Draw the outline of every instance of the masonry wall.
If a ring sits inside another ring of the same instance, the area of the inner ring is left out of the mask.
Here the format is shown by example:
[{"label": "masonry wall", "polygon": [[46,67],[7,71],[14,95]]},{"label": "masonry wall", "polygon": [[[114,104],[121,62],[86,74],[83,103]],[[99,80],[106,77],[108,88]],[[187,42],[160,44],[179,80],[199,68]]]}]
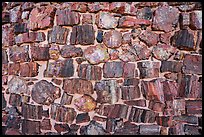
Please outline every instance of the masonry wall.
[{"label": "masonry wall", "polygon": [[155,135],[197,135],[202,133],[202,11],[201,3],[195,2],[73,2],[2,2],[2,134],[14,135],[18,134],[33,135],[39,134],[46,135],[93,135],[97,134],[104,135],[110,134]]}]

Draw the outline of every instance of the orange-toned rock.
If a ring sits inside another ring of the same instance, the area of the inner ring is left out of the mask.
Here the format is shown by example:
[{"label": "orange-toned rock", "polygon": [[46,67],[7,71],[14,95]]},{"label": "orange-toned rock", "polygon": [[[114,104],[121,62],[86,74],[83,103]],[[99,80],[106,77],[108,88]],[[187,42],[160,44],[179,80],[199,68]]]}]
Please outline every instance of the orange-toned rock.
[{"label": "orange-toned rock", "polygon": [[93,97],[92,97],[88,95],[84,94],[83,96],[74,100],[74,104],[77,108],[79,111],[88,112],[89,112],[95,109],[97,104]]}]

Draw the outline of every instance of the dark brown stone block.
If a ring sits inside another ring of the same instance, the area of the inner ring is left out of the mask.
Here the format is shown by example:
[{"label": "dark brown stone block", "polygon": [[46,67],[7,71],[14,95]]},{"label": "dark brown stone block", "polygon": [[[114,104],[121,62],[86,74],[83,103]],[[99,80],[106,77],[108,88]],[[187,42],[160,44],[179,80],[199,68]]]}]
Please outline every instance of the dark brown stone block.
[{"label": "dark brown stone block", "polygon": [[22,115],[25,119],[29,119],[27,118],[32,119],[42,119],[42,113],[43,109],[41,105],[34,105],[23,103],[22,106]]},{"label": "dark brown stone block", "polygon": [[14,26],[14,33],[17,34],[29,32],[28,27],[27,29],[27,24],[25,23],[16,23]]},{"label": "dark brown stone block", "polygon": [[173,100],[176,96],[177,98],[178,90],[178,84],[176,82],[170,81],[168,81],[166,80],[162,82],[163,86],[164,98],[164,100],[168,100],[166,101]]},{"label": "dark brown stone block", "polygon": [[63,105],[70,105],[72,100],[73,96],[66,93],[63,93],[60,104]]},{"label": "dark brown stone block", "polygon": [[9,99],[9,104],[13,106],[21,106],[21,96],[19,94],[11,93]]},{"label": "dark brown stone block", "polygon": [[48,43],[53,43],[62,44],[66,44],[67,40],[68,32],[69,34],[69,29],[61,27],[62,26],[54,26],[51,31],[50,29],[48,32]]},{"label": "dark brown stone block", "polygon": [[30,49],[31,51],[31,57],[33,61],[45,61],[49,60],[50,56],[49,55],[49,47],[40,47],[40,45],[36,44],[35,45],[31,45]]},{"label": "dark brown stone block", "polygon": [[87,64],[80,64],[77,70],[78,72],[78,76],[83,79],[90,80],[101,80],[102,75],[102,71],[101,67]]},{"label": "dark brown stone block", "polygon": [[54,128],[58,133],[65,132],[65,131],[69,131],[70,129],[69,125],[67,124],[61,124],[55,123]]},{"label": "dark brown stone block", "polygon": [[45,118],[41,121],[40,126],[40,128],[43,130],[51,130],[51,125],[52,127],[50,120],[51,119]]},{"label": "dark brown stone block", "polygon": [[202,56],[198,55],[193,55],[187,54],[184,59],[183,64],[184,64],[183,69],[182,68],[183,73],[187,74],[191,73],[189,74],[202,74]]},{"label": "dark brown stone block", "polygon": [[178,73],[176,72],[181,72],[183,65],[183,63],[178,61],[162,61],[161,64],[161,69],[160,67],[161,72],[169,72],[167,71],[172,72]]},{"label": "dark brown stone block", "polygon": [[54,62],[48,62],[48,65],[45,71],[44,72],[44,76],[47,77],[54,77],[52,76],[61,77],[70,77],[74,75],[74,70],[73,59],[72,59],[68,58],[70,59],[61,60],[57,60]]},{"label": "dark brown stone block", "polygon": [[95,40],[94,32],[95,34],[94,29],[92,25],[80,25],[78,26],[73,26],[70,39],[70,44],[77,45],[75,44],[87,45],[94,44],[94,38]]},{"label": "dark brown stone block", "polygon": [[70,79],[64,79],[63,81],[63,85],[62,89],[67,93],[74,94],[76,93],[81,94],[93,94],[94,90],[93,92],[93,86],[91,82],[90,81],[77,78],[74,78]]},{"label": "dark brown stone block", "polygon": [[22,77],[33,77],[37,76],[39,72],[38,73],[39,67],[40,65],[38,63],[34,62],[28,62],[30,63],[21,64],[20,66],[20,70],[19,70],[21,78]]},{"label": "dark brown stone block", "polygon": [[192,34],[186,29],[182,29],[184,30],[180,30],[176,32],[175,33],[171,38],[171,44],[176,47],[180,49],[191,50],[195,50],[194,38],[193,34]]},{"label": "dark brown stone block", "polygon": [[142,99],[138,100],[132,100],[124,101],[124,103],[130,106],[135,106],[146,107],[146,100]]},{"label": "dark brown stone block", "polygon": [[123,69],[124,63],[125,62],[106,62],[103,67],[103,76],[106,78],[115,78],[122,77],[124,68]]},{"label": "dark brown stone block", "polygon": [[121,86],[122,98],[120,99],[127,100],[131,100],[136,98],[140,98],[140,90],[138,86]]},{"label": "dark brown stone block", "polygon": [[166,127],[171,127],[173,124],[172,120],[172,116],[156,116],[156,121],[158,125]]}]

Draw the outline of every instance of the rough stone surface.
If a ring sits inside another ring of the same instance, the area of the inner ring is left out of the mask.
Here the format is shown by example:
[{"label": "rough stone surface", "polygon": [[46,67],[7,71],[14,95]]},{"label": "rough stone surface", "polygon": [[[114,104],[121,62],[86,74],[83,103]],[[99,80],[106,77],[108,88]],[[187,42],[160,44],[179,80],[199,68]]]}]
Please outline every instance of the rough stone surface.
[{"label": "rough stone surface", "polygon": [[178,61],[162,61],[161,64],[161,69],[160,67],[161,72],[169,72],[167,71],[174,72],[181,72],[183,64],[182,62]]},{"label": "rough stone surface", "polygon": [[[61,92],[60,88],[59,88],[55,86],[51,83],[45,80],[42,80],[38,82],[33,86],[31,95],[33,100],[38,103],[41,104],[50,105],[53,101],[54,103],[54,100],[60,97],[61,93]],[[45,93],[46,91],[46,95]]]},{"label": "rough stone surface", "polygon": [[169,32],[173,30],[173,27],[176,27],[178,22],[179,16],[179,12],[177,8],[170,6],[161,6],[163,7],[159,7],[155,12],[155,15],[153,19],[153,26],[152,26],[154,30],[162,30],[166,32]]},{"label": "rough stone surface", "polygon": [[83,79],[90,80],[101,80],[102,75],[102,71],[101,67],[87,64],[81,64],[80,66],[79,64],[78,71],[78,76]]},{"label": "rough stone surface", "polygon": [[15,44],[14,29],[10,24],[4,24],[6,25],[2,25],[2,46],[13,46],[13,44]]},{"label": "rough stone surface", "polygon": [[81,94],[93,94],[93,86],[91,82],[90,81],[77,78],[74,78],[70,79],[64,79],[63,81],[63,85],[62,89],[67,93],[74,94],[76,93]]},{"label": "rough stone surface", "polygon": [[122,36],[121,32],[114,30],[112,31],[107,32],[104,34],[104,38],[103,41],[105,45],[109,48],[117,48],[121,46],[122,42]]},{"label": "rough stone surface", "polygon": [[17,62],[26,62],[30,61],[29,52],[28,54],[29,50],[29,46],[27,45],[25,46],[20,46],[22,47],[15,46],[10,48],[9,50],[9,54],[10,60],[16,63]]},{"label": "rough stone surface", "polygon": [[198,29],[202,29],[202,11],[194,11],[190,13],[190,25],[191,29],[195,29],[193,30]]},{"label": "rough stone surface", "polygon": [[93,98],[89,95],[83,95],[83,96],[74,100],[74,104],[77,108],[79,111],[88,112],[93,111],[96,107],[97,103],[95,102],[94,98]]},{"label": "rough stone surface", "polygon": [[61,27],[62,26],[54,26],[53,29],[48,31],[48,43],[53,43],[62,44],[66,44],[67,40],[68,32],[69,34],[69,29]]},{"label": "rough stone surface", "polygon": [[139,37],[141,40],[142,41],[148,45],[146,46],[152,47],[150,46],[154,46],[158,43],[159,39],[159,34],[153,32],[149,30],[147,30],[142,33],[140,33]]},{"label": "rough stone surface", "polygon": [[117,102],[119,98],[119,87],[118,83],[114,80],[101,80],[103,81],[96,82],[95,85],[94,90],[96,90],[97,97],[96,101],[100,103],[108,103],[113,104]]},{"label": "rough stone surface", "polygon": [[73,26],[70,38],[70,44],[75,45],[79,44],[83,45],[87,45],[94,44],[95,36],[95,32],[93,26],[93,25],[86,24],[84,25]]},{"label": "rough stone surface", "polygon": [[44,61],[49,60],[50,56],[49,55],[49,47],[40,47],[40,45],[34,44],[36,45],[31,45],[30,48],[31,52],[31,56],[32,60],[37,61]]},{"label": "rough stone surface", "polygon": [[107,12],[99,12],[96,16],[96,23],[99,28],[109,29],[114,28],[117,26],[118,21],[114,16]]},{"label": "rough stone surface", "polygon": [[62,47],[60,51],[62,57],[66,58],[77,57],[81,57],[83,54],[83,52],[81,48],[78,48],[72,45],[66,45]]},{"label": "rough stone surface", "polygon": [[183,72],[189,74],[189,73],[192,74],[202,74],[202,62],[201,64],[202,60],[202,56],[198,55],[186,55],[183,62],[184,66],[183,68]]},{"label": "rough stone surface", "polygon": [[103,67],[103,76],[106,78],[115,78],[122,77],[123,73],[123,70],[124,62],[118,62],[114,61],[116,62],[106,62]]},{"label": "rough stone surface", "polygon": [[99,44],[95,46],[91,46],[85,49],[84,52],[84,57],[88,60],[90,64],[99,64],[99,63],[107,61],[109,59],[109,55],[106,47],[102,44]]},{"label": "rough stone surface", "polygon": [[48,62],[48,64],[47,68],[44,72],[44,75],[47,77],[54,77],[52,76],[61,77],[69,77],[73,76],[74,72],[73,59],[71,59],[59,60],[61,59],[57,60],[54,62]]},{"label": "rough stone surface", "polygon": [[174,52],[175,54],[176,49],[173,47],[169,45],[158,44],[157,46],[153,47],[153,48],[152,52],[155,58],[159,60],[168,60],[171,56]]},{"label": "rough stone surface", "polygon": [[[55,8],[51,6],[43,6],[40,8],[37,7],[33,9],[32,10],[29,17],[29,21],[28,28],[32,30],[43,29],[45,29],[53,26],[54,22],[54,17],[56,8]],[[37,19],[36,17],[37,15]]]},{"label": "rough stone surface", "polygon": [[186,29],[182,29],[184,30],[180,30],[175,33],[171,38],[171,41],[172,45],[180,49],[191,50],[195,50],[194,38],[193,34],[192,34]]},{"label": "rough stone surface", "polygon": [[80,18],[80,14],[77,12],[72,12],[68,10],[57,10],[56,13],[56,21],[57,25],[64,26],[71,26],[79,24]]}]

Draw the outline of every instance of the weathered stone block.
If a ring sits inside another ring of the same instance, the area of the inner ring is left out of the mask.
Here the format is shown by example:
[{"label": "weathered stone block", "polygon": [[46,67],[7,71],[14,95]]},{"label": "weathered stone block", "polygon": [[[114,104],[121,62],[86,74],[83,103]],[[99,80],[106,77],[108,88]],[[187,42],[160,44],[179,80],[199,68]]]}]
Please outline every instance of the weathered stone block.
[{"label": "weathered stone block", "polygon": [[169,72],[167,71],[172,72],[178,73],[176,72],[181,72],[183,65],[183,63],[179,61],[162,61],[161,63],[161,67],[160,68],[161,72]]},{"label": "weathered stone block", "polygon": [[122,77],[124,68],[123,69],[124,63],[125,62],[118,62],[114,61],[116,62],[106,62],[103,67],[103,76],[106,78],[117,78]]},{"label": "weathered stone block", "polygon": [[69,77],[73,76],[74,72],[73,59],[68,58],[70,59],[61,60],[57,60],[54,62],[48,62],[48,64],[47,68],[44,72],[45,77],[54,77],[52,76],[61,77]]},{"label": "weathered stone block", "polygon": [[117,18],[114,17],[114,16],[107,12],[99,12],[96,16],[96,24],[99,28],[103,29],[101,28],[106,29],[116,28],[117,24],[118,26],[118,22]]},{"label": "weathered stone block", "polygon": [[93,26],[94,25],[79,25],[77,26],[73,26],[70,38],[70,44],[75,45],[79,44],[83,45],[87,45],[94,44],[95,36],[94,32],[95,33]]},{"label": "weathered stone block", "polygon": [[33,135],[40,134],[41,133],[40,126],[40,121],[36,121],[28,120],[24,119],[22,123],[22,133],[28,135]]},{"label": "weathered stone block", "polygon": [[33,8],[31,12],[29,18],[30,16],[29,21],[28,28],[32,30],[45,29],[46,29],[53,26],[54,22],[54,17],[56,9],[55,7],[51,6],[41,6],[43,7],[38,8],[40,7]]},{"label": "weathered stone block", "polygon": [[37,76],[39,72],[38,73],[39,67],[40,65],[36,62],[27,62],[29,63],[21,64],[20,67],[19,72],[21,73],[19,73],[21,77],[33,77]]},{"label": "weathered stone block", "polygon": [[50,56],[49,58],[49,47],[42,47],[38,44],[34,44],[33,46],[32,44],[30,48],[31,52],[31,56],[32,60],[37,61],[44,61],[49,60]]},{"label": "weathered stone block", "polygon": [[146,46],[152,47],[150,46],[154,46],[158,43],[159,39],[159,34],[153,32],[149,30],[146,30],[142,33],[140,33],[139,37],[141,41],[142,41],[148,45]]},{"label": "weathered stone block", "polygon": [[42,113],[43,109],[42,105],[34,105],[23,103],[22,106],[22,117],[23,115],[24,119],[29,119],[27,118],[32,119],[42,119]]},{"label": "weathered stone block", "polygon": [[57,25],[64,26],[71,26],[79,24],[80,20],[80,14],[77,12],[72,12],[68,10],[64,9],[66,10],[57,10],[56,13],[56,21]]},{"label": "weathered stone block", "polygon": [[102,74],[102,72],[101,67],[97,66],[95,66],[87,64],[80,64],[77,71],[78,71],[78,76],[83,79],[90,80],[101,80]]},{"label": "weathered stone block", "polygon": [[49,105],[54,102],[54,100],[60,97],[61,96],[61,92],[60,88],[53,85],[52,83],[45,80],[42,80],[34,84],[34,86],[33,86],[31,95],[33,100],[37,103],[45,105]]},{"label": "weathered stone block", "polygon": [[64,79],[63,81],[63,85],[62,89],[67,93],[74,94],[76,93],[81,94],[93,94],[94,90],[93,92],[93,86],[91,82],[90,81],[77,78],[74,78],[70,79]]},{"label": "weathered stone block", "polygon": [[81,48],[77,47],[76,47],[73,45],[65,45],[61,48],[60,52],[62,57],[67,58],[77,57],[81,57],[83,54],[83,52]]},{"label": "weathered stone block", "polygon": [[69,29],[61,27],[62,26],[54,26],[51,31],[50,29],[48,32],[48,43],[53,43],[62,44],[66,44],[67,42],[67,38],[69,31]]},{"label": "weathered stone block", "polygon": [[109,48],[117,48],[121,46],[122,42],[122,33],[116,30],[112,30],[112,31],[105,32],[103,41],[105,45]]}]

